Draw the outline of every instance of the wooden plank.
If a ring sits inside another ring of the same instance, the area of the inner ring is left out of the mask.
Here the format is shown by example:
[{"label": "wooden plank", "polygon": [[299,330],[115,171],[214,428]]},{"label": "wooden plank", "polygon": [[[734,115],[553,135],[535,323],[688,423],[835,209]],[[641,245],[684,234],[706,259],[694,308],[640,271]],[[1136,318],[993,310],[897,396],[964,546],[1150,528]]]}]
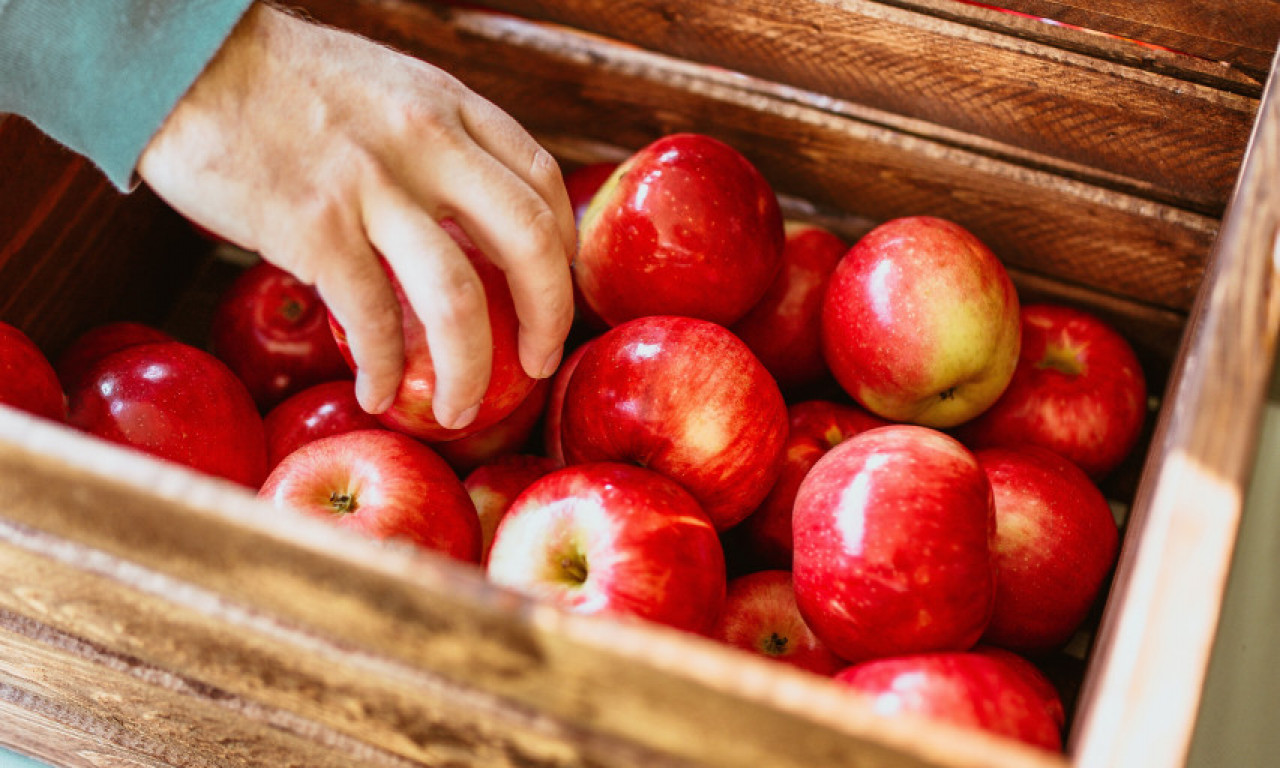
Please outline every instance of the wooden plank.
[{"label": "wooden plank", "polygon": [[1035,16],[1166,47],[1214,62],[1223,62],[1262,80],[1266,77],[1280,34],[1280,12],[1274,0],[1234,0],[1228,3],[1194,2],[1183,0],[998,0],[994,5]]},{"label": "wooden plank", "polygon": [[[515,708],[492,707],[484,696],[405,668],[393,668],[394,676],[354,648],[336,648],[292,628],[224,606],[219,611],[192,607],[216,599],[187,584],[165,583],[183,599],[122,587],[109,571],[129,568],[100,553],[76,550],[96,564],[78,569],[16,546],[0,546],[5,588],[0,599],[0,705],[25,722],[0,723],[0,739],[29,744],[28,725],[46,720],[58,729],[37,753],[57,765],[74,764],[85,744],[165,765],[344,766],[354,764],[395,768],[447,764],[514,766],[542,760],[552,765],[578,765],[552,737],[571,743],[571,738],[539,724]],[[629,753],[625,744],[610,745],[632,764],[672,765],[655,755]],[[6,530],[2,535],[39,549],[34,532]],[[413,699],[420,686],[440,689],[429,707]],[[164,580],[160,574],[147,574],[154,583]],[[74,545],[57,543],[65,553]]]},{"label": "wooden plank", "polygon": [[974,26],[980,20],[995,26],[991,18],[1030,21],[945,0],[916,4],[910,9],[868,0],[834,3],[817,0],[713,0],[681,3],[670,0],[498,0],[487,4],[529,17],[563,23],[669,55],[729,69],[952,130],[971,148],[1006,158],[1029,151],[1056,171],[1099,181],[1102,173],[1133,180],[1128,188],[1218,216],[1231,191],[1256,104],[1253,98],[1008,34],[1006,29]]},{"label": "wooden plank", "polygon": [[1143,547],[1124,547],[1097,640],[1099,650],[1087,676],[1073,743],[1083,763],[1092,765],[1180,764],[1184,761],[1217,623],[1243,501],[1256,451],[1260,418],[1274,365],[1280,324],[1280,197],[1273,182],[1280,167],[1280,85],[1272,75],[1235,198],[1230,207],[1206,274],[1205,286],[1191,316],[1184,352],[1177,362],[1132,513],[1126,542],[1142,541]]},{"label": "wooden plank", "polygon": [[93,324],[121,318],[157,323],[170,306],[173,285],[183,284],[206,253],[208,246],[195,235],[187,223],[144,187],[128,195],[120,194],[96,168],[37,131],[31,124],[17,117],[0,115],[0,167],[16,170],[0,175],[0,283],[0,319],[20,327],[53,357],[72,339]]},{"label": "wooden plank", "polygon": [[987,3],[974,0],[888,0],[895,6],[1020,38],[1099,59],[1255,97],[1261,94],[1267,71],[1204,58],[1149,42],[1129,38],[1104,30],[1062,23],[1049,18],[1014,10],[1015,3]]},{"label": "wooden plank", "polygon": [[666,133],[695,130],[722,138],[752,159],[779,192],[875,221],[913,213],[948,217],[971,229],[1012,267],[1172,310],[1185,311],[1193,299],[1218,221],[1209,217],[1002,160],[878,123],[880,115],[854,104],[828,99],[816,105],[766,83],[716,68],[688,64],[588,35],[486,13],[458,12],[442,17],[423,4],[403,2],[340,2],[313,0],[307,4],[317,15],[444,66],[540,135],[563,133],[570,125],[579,139],[635,148]]},{"label": "wooden plank", "polygon": [[[300,768],[341,768],[359,760],[363,765],[408,766],[421,764],[373,759],[378,752],[370,747],[350,753],[320,739],[295,737],[278,723],[271,722],[261,708],[249,707],[242,717],[228,717],[228,709],[246,704],[221,691],[173,675],[14,616],[0,612],[0,688],[0,743],[16,747],[53,765],[95,767],[103,765],[176,766],[265,765]],[[58,582],[38,585],[21,578],[8,584],[7,596],[44,595]],[[20,557],[13,561],[6,551],[6,565],[29,564]],[[107,618],[119,622],[127,613]]]},{"label": "wooden plank", "polygon": [[[490,765],[495,754],[516,765],[623,766],[694,764],[705,766],[1001,766],[1037,768],[1066,765],[1064,758],[982,733],[877,716],[864,700],[832,682],[683,633],[645,624],[568,615],[490,586],[478,569],[394,546],[357,539],[321,521],[272,511],[241,488],[168,465],[9,409],[0,409],[0,543],[7,563],[0,608],[16,648],[54,648],[48,663],[69,664],[109,693],[119,686],[118,671],[157,689],[159,706],[138,695],[113,700],[114,711],[73,698],[93,685],[35,689],[10,673],[10,685],[76,713],[86,709],[125,724],[148,712],[169,740],[221,766],[217,734],[253,731],[261,749],[283,749],[296,740],[338,740],[328,748],[341,753],[366,742],[395,757],[435,764]],[[188,722],[188,713],[211,719],[196,730],[163,725]]]}]

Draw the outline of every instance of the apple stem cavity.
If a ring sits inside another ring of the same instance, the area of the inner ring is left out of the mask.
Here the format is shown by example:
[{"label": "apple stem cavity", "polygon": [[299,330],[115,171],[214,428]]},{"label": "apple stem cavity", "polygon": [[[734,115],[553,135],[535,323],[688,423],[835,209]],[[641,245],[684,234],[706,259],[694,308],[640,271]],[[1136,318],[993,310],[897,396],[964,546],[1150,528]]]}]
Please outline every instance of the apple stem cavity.
[{"label": "apple stem cavity", "polygon": [[560,572],[566,582],[571,584],[578,585],[585,583],[589,572],[585,557],[581,552],[575,551],[564,555],[560,558],[559,565]]},{"label": "apple stem cavity", "polygon": [[297,322],[302,316],[304,312],[304,308],[301,302],[294,298],[289,298],[282,303],[280,309],[281,316],[287,321],[291,323]]},{"label": "apple stem cavity", "polygon": [[1064,346],[1048,345],[1043,358],[1034,365],[1038,369],[1051,369],[1070,376],[1079,376],[1084,372],[1079,355],[1075,349]]},{"label": "apple stem cavity", "polygon": [[954,386],[939,392],[939,398],[944,401],[953,399],[955,395],[956,388]]},{"label": "apple stem cavity", "polygon": [[781,636],[775,632],[764,642],[762,650],[770,656],[782,656],[787,652],[788,638]]},{"label": "apple stem cavity", "polygon": [[332,508],[335,515],[340,516],[354,513],[358,507],[355,495],[347,492],[339,491],[333,491],[329,497],[329,503]]}]

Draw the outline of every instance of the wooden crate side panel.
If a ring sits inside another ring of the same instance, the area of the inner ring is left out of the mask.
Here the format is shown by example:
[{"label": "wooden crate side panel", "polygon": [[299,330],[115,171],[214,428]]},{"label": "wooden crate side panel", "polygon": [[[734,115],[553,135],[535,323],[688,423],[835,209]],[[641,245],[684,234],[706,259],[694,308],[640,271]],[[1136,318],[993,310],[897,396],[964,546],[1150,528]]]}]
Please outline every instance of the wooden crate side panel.
[{"label": "wooden crate side panel", "polygon": [[1274,183],[1280,164],[1280,85],[1271,77],[1236,195],[1229,210],[1206,273],[1205,286],[1190,318],[1184,350],[1174,368],[1166,404],[1155,433],[1106,610],[1097,637],[1095,660],[1086,678],[1073,742],[1081,760],[1090,765],[1181,764],[1185,757],[1217,623],[1243,501],[1255,457],[1260,419],[1274,365],[1280,325],[1280,280],[1275,254],[1280,253],[1280,199]]},{"label": "wooden crate side panel", "polygon": [[[0,742],[59,767],[96,768],[103,765],[220,767],[229,765],[278,766],[285,768],[336,768],[353,765],[353,756],[316,740],[295,737],[262,718],[241,712],[239,717],[228,716],[235,700],[205,686],[188,686],[194,690],[174,690],[157,682],[174,676],[89,646],[84,641],[39,627],[39,639],[5,628],[0,630]],[[401,766],[409,763],[365,760],[356,764]],[[0,626],[14,622],[13,617],[0,614]],[[28,586],[19,580],[12,587]]]},{"label": "wooden crate side panel", "polygon": [[1000,0],[993,5],[1035,16],[1166,47],[1214,62],[1221,62],[1264,81],[1280,36],[1280,8],[1274,0],[1234,0],[1230,2],[1200,2],[1196,0],[1073,0],[1066,2],[1055,0]]},{"label": "wooden crate side panel", "polygon": [[[1256,104],[1252,98],[1042,43],[974,25],[978,19],[932,15],[875,2],[712,0],[705,2],[578,0],[503,0],[489,4],[526,16],[563,23],[680,58],[723,67],[955,131],[976,150],[1012,156],[1014,148],[1033,153],[1056,170],[1099,181],[1108,173],[1122,187],[1219,216],[1232,188]],[[932,4],[954,13],[980,10],[947,0]]]},{"label": "wooden crate side panel", "polygon": [[[40,746],[41,756],[57,765],[74,764],[78,738],[166,765],[375,766],[478,765],[495,766],[677,765],[660,755],[562,728],[514,705],[495,705],[492,697],[400,665],[390,664],[350,647],[338,647],[294,627],[220,601],[187,583],[165,582],[169,595],[156,594],[165,577],[148,572],[151,589],[131,589],[117,578],[123,566],[99,551],[82,549],[10,527],[0,533],[12,545],[0,545],[4,589],[0,598],[0,709],[6,706],[27,721],[42,719],[61,725],[65,733]],[[28,723],[0,720],[0,742],[22,742]],[[85,557],[84,568],[67,565],[72,550]],[[50,547],[60,548],[62,557],[47,557]]]},{"label": "wooden crate side panel", "polygon": [[405,3],[340,3],[311,1],[310,7],[325,18],[442,65],[539,134],[560,134],[571,128],[579,138],[635,148],[670,132],[697,131],[720,137],[752,159],[779,192],[877,221],[904,215],[929,214],[956,220],[982,237],[1011,267],[1182,312],[1192,302],[1217,220],[1003,161],[779,96],[764,84],[713,68],[692,65],[567,30],[485,14],[458,14],[445,21],[423,6]]},{"label": "wooden crate side panel", "polygon": [[38,132],[30,123],[17,117],[0,115],[0,167],[13,170],[0,176],[0,284],[0,319],[22,328],[50,356],[56,355],[70,340],[94,324],[120,318],[158,323],[171,305],[173,286],[185,283],[208,250],[185,221],[143,186],[128,195],[120,194],[95,167]]},{"label": "wooden crate side panel", "polygon": [[[651,626],[570,616],[493,587],[474,568],[359,539],[314,519],[271,511],[241,489],[130,453],[7,409],[0,409],[0,491],[5,497],[3,545],[56,561],[57,570],[84,570],[97,577],[102,589],[89,597],[60,578],[39,602],[93,613],[97,622],[58,616],[56,607],[37,615],[14,599],[6,609],[163,672],[313,721],[339,734],[368,724],[380,748],[417,760],[404,746],[415,721],[406,712],[442,713],[464,693],[463,724],[477,701],[505,718],[494,731],[543,735],[547,765],[646,765],[648,756],[706,766],[1001,766],[1033,768],[1065,765],[1063,759],[976,732],[929,726],[880,718],[860,699],[831,682],[685,634]],[[114,593],[142,593],[144,603],[168,602],[115,623]],[[387,710],[389,689],[410,697]],[[460,748],[457,764],[485,764]],[[270,669],[279,677],[265,683],[261,672]],[[272,660],[292,657],[297,661],[277,667]],[[75,466],[54,456],[76,456]]]}]

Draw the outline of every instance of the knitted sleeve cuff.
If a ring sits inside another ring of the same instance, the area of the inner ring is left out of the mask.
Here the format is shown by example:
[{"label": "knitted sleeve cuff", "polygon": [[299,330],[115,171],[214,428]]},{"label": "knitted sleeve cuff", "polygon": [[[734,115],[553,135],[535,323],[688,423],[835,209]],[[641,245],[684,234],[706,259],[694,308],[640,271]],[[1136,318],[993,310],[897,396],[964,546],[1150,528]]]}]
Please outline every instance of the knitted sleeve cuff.
[{"label": "knitted sleeve cuff", "polygon": [[253,0],[95,0],[89,3],[64,0],[0,0],[0,111],[22,114],[52,137],[93,161],[119,190],[128,190],[137,185],[134,173],[139,156],[171,110],[209,62]]}]

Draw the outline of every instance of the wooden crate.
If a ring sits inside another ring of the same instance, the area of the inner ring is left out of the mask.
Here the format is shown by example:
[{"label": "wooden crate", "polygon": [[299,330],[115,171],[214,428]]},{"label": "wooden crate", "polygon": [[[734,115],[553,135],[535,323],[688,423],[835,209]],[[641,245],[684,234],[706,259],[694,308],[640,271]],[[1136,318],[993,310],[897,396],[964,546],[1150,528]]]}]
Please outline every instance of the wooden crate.
[{"label": "wooden crate", "polygon": [[[1062,681],[1073,694],[1067,754],[1049,755],[980,733],[878,718],[862,700],[823,680],[659,627],[567,615],[487,585],[479,571],[389,545],[350,541],[322,523],[270,514],[248,492],[0,407],[0,743],[60,765],[221,766],[958,766],[1177,765],[1184,762],[1215,630],[1280,325],[1274,276],[1280,208],[1270,181],[1280,173],[1280,107],[1269,77],[1280,17],[1266,0],[1229,4],[1005,1],[1004,5],[1066,26],[953,0],[555,0],[495,0],[502,13],[411,0],[307,0],[308,12],[441,65],[515,115],[567,164],[617,158],[662,134],[688,129],[716,135],[748,154],[777,188],[789,216],[823,222],[850,239],[890,216],[925,213],[953,218],[979,234],[1007,262],[1024,299],[1051,299],[1089,308],[1114,322],[1139,349],[1156,408],[1141,450],[1105,491],[1128,514],[1119,565],[1107,599]],[[0,279],[0,317],[25,329],[52,355],[90,324],[121,317],[161,322],[198,343],[212,293],[229,272],[170,210],[144,192],[122,199],[96,173],[13,117],[0,121]]]}]

